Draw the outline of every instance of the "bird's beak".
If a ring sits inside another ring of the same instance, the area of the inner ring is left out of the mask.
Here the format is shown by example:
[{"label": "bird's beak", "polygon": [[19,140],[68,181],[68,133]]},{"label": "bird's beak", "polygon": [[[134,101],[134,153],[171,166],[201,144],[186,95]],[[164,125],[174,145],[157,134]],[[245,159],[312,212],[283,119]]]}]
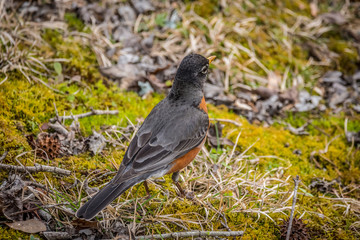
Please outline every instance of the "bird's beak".
[{"label": "bird's beak", "polygon": [[217,57],[215,56],[211,56],[207,58],[209,60],[209,64],[211,64],[211,62]]}]

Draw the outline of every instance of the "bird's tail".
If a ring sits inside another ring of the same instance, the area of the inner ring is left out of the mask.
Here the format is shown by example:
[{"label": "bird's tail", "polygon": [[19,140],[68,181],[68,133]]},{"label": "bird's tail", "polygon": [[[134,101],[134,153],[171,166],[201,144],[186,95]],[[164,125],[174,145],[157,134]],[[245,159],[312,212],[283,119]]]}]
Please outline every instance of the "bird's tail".
[{"label": "bird's tail", "polygon": [[80,208],[76,213],[76,217],[81,218],[88,220],[92,219],[95,216],[109,204],[115,199],[123,193],[132,186],[139,182],[141,182],[137,179],[132,179],[128,181],[120,183],[121,184],[114,184],[111,182],[108,184],[103,188],[93,197],[81,207]]}]

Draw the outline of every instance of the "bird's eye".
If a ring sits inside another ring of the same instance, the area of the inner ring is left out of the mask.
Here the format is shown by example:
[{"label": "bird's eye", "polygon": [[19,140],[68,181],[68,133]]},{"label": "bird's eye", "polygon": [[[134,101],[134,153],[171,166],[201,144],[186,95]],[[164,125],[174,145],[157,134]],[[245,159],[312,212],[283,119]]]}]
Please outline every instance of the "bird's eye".
[{"label": "bird's eye", "polygon": [[205,75],[207,74],[208,70],[208,66],[205,66],[201,69],[201,73]]}]

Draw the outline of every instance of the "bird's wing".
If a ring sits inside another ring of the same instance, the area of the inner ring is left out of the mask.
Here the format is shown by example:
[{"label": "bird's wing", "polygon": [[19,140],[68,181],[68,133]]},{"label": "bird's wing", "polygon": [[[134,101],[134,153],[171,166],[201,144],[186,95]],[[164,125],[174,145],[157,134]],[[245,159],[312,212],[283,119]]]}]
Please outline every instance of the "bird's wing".
[{"label": "bird's wing", "polygon": [[209,120],[207,114],[201,110],[194,107],[184,106],[170,107],[168,101],[162,101],[156,106],[145,120],[143,124],[134,138],[131,142],[126,152],[122,163],[117,174],[110,183],[103,188],[77,211],[76,216],[80,218],[91,219],[117,197],[125,191],[135,184],[145,180],[149,177],[153,176],[160,172],[165,174],[173,160],[174,160],[184,155],[192,149],[200,144],[206,136],[209,124]]},{"label": "bird's wing", "polygon": [[201,143],[206,136],[209,124],[209,119],[207,114],[201,110],[195,107],[183,106],[175,108],[178,110],[168,110],[172,107],[166,106],[167,102],[164,102],[155,107],[146,119],[136,135],[130,144],[126,152],[118,173],[111,183],[117,184],[126,180],[137,177],[143,173],[156,172],[165,169],[176,159],[184,155]]}]

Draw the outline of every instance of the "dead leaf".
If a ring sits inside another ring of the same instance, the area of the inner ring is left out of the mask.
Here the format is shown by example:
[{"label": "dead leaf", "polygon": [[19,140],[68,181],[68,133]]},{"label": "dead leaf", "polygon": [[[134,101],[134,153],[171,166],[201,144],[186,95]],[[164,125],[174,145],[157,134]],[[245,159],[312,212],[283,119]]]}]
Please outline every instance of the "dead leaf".
[{"label": "dead leaf", "polygon": [[299,94],[299,93],[296,87],[291,87],[293,88],[288,89],[282,93],[279,94],[279,99],[285,104],[291,104],[296,102],[298,98]]},{"label": "dead leaf", "polygon": [[135,12],[134,9],[127,4],[123,4],[125,5],[120,6],[117,10],[118,13],[122,19],[123,20],[125,21],[125,24],[130,25],[132,26],[135,22],[137,17]]},{"label": "dead leaf", "polygon": [[323,179],[317,178],[313,178],[315,179],[312,179],[310,184],[308,187],[311,189],[315,189],[320,192],[323,193],[332,193],[333,191],[333,186],[338,183],[337,180],[333,180],[330,182]]},{"label": "dead leaf", "polygon": [[99,225],[97,221],[88,221],[81,219],[77,219],[73,220],[71,224],[73,224],[71,225],[78,229],[89,229],[87,228],[98,229],[99,227]]},{"label": "dead leaf", "polygon": [[46,226],[42,221],[35,219],[29,219],[31,220],[12,222],[14,223],[6,223],[6,225],[16,230],[22,231],[28,233],[36,233],[46,231]]},{"label": "dead leaf", "polygon": [[307,91],[303,90],[304,91],[300,91],[299,96],[299,102],[295,104],[295,109],[300,112],[304,112],[309,111],[316,108],[319,105],[321,98],[320,96],[312,95],[310,95]]},{"label": "dead leaf", "polygon": [[304,48],[308,50],[309,51],[309,55],[315,59],[317,61],[321,61],[328,64],[329,63],[339,57],[339,55],[338,54],[331,51],[329,49],[325,43],[321,44],[314,42],[310,41],[306,41],[308,42],[304,43]]},{"label": "dead leaf", "polygon": [[277,91],[271,89],[266,87],[260,86],[261,87],[256,88],[258,89],[252,90],[252,93],[259,95],[260,98],[263,99],[267,99],[271,97],[276,94]]},{"label": "dead leaf", "polygon": [[330,71],[326,72],[322,78],[322,82],[325,83],[341,83],[343,82],[342,77],[343,74],[339,71]]},{"label": "dead leaf", "polygon": [[140,57],[138,55],[131,53],[124,52],[123,54],[119,56],[117,64],[121,65],[126,64],[132,63],[130,64],[138,63],[140,61]]},{"label": "dead leaf", "polygon": [[341,13],[337,12],[328,12],[330,13],[325,13],[320,15],[319,17],[325,21],[327,23],[339,25],[342,25],[346,23],[347,21],[347,19]]},{"label": "dead leaf", "polygon": [[152,4],[149,0],[131,0],[131,2],[135,9],[138,13],[144,13],[152,11],[156,10],[155,9]]},{"label": "dead leaf", "polygon": [[119,64],[108,67],[100,68],[100,72],[106,77],[113,79],[120,79],[126,77],[132,77],[141,76],[145,76],[145,72],[137,67],[136,65],[132,64]]},{"label": "dead leaf", "polygon": [[94,130],[93,129],[93,134],[87,138],[85,142],[87,147],[94,155],[101,152],[106,145],[106,140],[104,136],[100,133],[98,133]]}]

